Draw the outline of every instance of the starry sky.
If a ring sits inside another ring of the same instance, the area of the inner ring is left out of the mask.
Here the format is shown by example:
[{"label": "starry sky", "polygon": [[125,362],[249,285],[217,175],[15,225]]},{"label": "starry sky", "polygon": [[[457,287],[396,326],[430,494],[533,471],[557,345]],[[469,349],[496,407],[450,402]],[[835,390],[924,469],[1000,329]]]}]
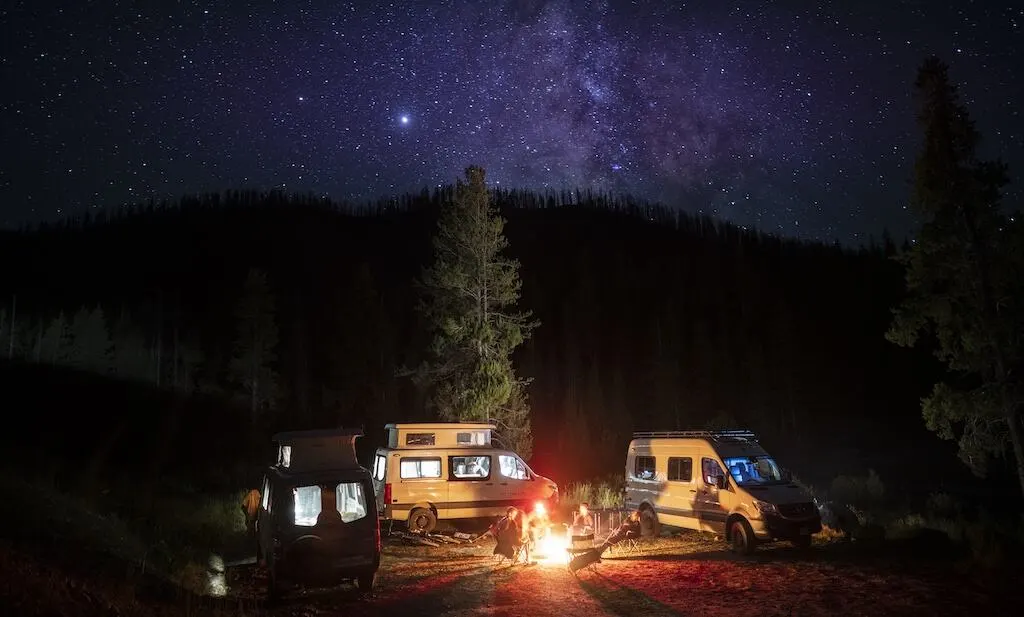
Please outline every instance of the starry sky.
[{"label": "starry sky", "polygon": [[[899,238],[912,229],[906,203],[916,142],[911,89],[917,66],[928,52],[946,59],[985,140],[985,155],[1003,157],[1016,180],[1024,166],[1024,120],[1018,106],[1024,92],[1024,63],[1014,63],[1024,40],[1024,4],[993,1],[889,0],[836,1],[420,0],[357,2],[309,0],[88,2],[84,1],[8,0],[0,11],[0,137],[0,221],[11,227],[104,206],[232,188],[280,188],[353,200],[372,199],[453,181],[471,163],[487,167],[489,181],[508,188],[591,188],[636,196],[785,235],[857,243],[888,228]],[[1007,200],[1019,205],[1024,191],[1008,187]]]}]

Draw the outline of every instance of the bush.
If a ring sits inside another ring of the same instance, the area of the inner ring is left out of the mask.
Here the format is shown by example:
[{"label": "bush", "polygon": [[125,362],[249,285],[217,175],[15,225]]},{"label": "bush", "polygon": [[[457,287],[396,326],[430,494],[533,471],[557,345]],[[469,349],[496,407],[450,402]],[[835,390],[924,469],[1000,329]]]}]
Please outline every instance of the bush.
[{"label": "bush", "polygon": [[928,515],[933,518],[946,517],[956,518],[962,515],[962,507],[954,498],[947,493],[943,492],[936,492],[929,495],[926,501],[925,509]]},{"label": "bush", "polygon": [[874,470],[869,470],[868,476],[838,476],[833,480],[829,496],[831,501],[846,505],[852,505],[868,509],[880,506],[884,499],[884,485]]},{"label": "bush", "polygon": [[616,482],[612,477],[602,480],[569,484],[560,502],[568,509],[575,509],[580,504],[585,502],[589,504],[592,509],[621,509],[624,504],[623,488],[624,480],[620,479]]},{"label": "bush", "polygon": [[[1009,556],[1024,548],[1024,520],[1019,522],[997,519],[982,509],[969,516],[949,495],[941,494],[928,502],[929,512],[925,514],[908,514],[893,521],[889,526],[890,536],[896,538],[913,538],[925,532],[937,532],[942,534],[951,542],[962,549],[975,566],[993,568],[1003,565]],[[954,515],[940,516],[935,512],[954,512]]]}]

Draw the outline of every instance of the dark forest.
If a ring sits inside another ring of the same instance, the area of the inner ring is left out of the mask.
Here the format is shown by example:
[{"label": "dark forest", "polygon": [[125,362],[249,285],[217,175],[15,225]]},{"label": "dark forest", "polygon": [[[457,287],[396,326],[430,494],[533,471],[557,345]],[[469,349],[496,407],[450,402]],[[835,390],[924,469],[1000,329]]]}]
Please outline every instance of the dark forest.
[{"label": "dark forest", "polygon": [[[837,474],[877,470],[898,499],[916,499],[936,489],[985,490],[956,459],[955,446],[924,429],[919,400],[943,373],[926,348],[903,349],[884,340],[893,306],[903,294],[902,268],[891,259],[898,249],[889,238],[860,249],[783,239],[717,221],[590,193],[492,193],[506,219],[510,255],[521,260],[522,304],[542,323],[514,358],[518,373],[528,378],[535,446],[531,466],[561,482],[621,473],[625,446],[633,430],[717,427],[751,427],[804,482],[826,484]],[[163,391],[142,408],[122,406],[120,391],[67,414],[89,416],[80,428],[132,461],[137,449],[117,446],[118,441],[150,439],[158,460],[136,461],[157,473],[191,442],[215,445],[227,462],[242,442],[257,463],[271,431],[339,425],[363,426],[366,452],[382,440],[384,423],[431,419],[418,388],[398,371],[417,362],[428,342],[417,312],[415,281],[428,261],[438,211],[452,187],[358,208],[312,197],[247,191],[191,197],[5,234],[0,243],[4,273],[4,356],[25,366],[9,376],[8,389],[36,400],[41,412],[20,421],[52,423],[40,399],[38,365],[67,367]],[[268,376],[256,398],[237,369],[239,355],[252,352],[239,337],[242,306],[270,302],[277,341],[262,353]],[[916,479],[921,467],[933,477],[925,486]],[[210,461],[222,458],[212,450],[195,458]]]}]

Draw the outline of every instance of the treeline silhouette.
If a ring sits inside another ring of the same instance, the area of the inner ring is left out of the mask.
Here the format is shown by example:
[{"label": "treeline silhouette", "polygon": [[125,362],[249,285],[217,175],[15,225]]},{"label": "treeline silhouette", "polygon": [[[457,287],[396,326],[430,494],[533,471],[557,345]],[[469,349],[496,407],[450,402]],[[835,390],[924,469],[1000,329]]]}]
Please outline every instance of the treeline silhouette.
[{"label": "treeline silhouette", "polygon": [[[632,200],[588,192],[493,191],[508,224],[509,254],[522,261],[523,304],[543,323],[516,356],[517,372],[534,380],[530,388],[535,440],[533,467],[562,482],[622,471],[625,447],[632,430],[739,426],[753,428],[803,479],[825,483],[836,474],[877,469],[888,485],[911,494],[936,490],[938,483],[972,485],[950,445],[924,430],[918,403],[939,372],[927,350],[900,349],[884,340],[892,306],[902,293],[902,269],[890,259],[897,249],[889,238],[857,249],[782,238]],[[453,195],[451,186],[358,207],[317,197],[243,191],[185,197],[177,203],[152,203],[0,235],[4,329],[0,356],[33,364],[64,365],[222,401],[243,435],[249,395],[230,367],[240,353],[237,312],[250,271],[266,272],[278,338],[269,368],[276,380],[273,400],[259,410],[253,439],[267,439],[269,431],[341,424],[365,426],[368,446],[383,440],[384,422],[431,420],[412,381],[395,375],[402,366],[415,366],[428,341],[417,313],[415,280],[428,261],[439,206]],[[907,465],[908,456],[928,466],[935,479],[924,485]],[[193,419],[195,432],[208,431],[202,420]],[[211,444],[229,435],[208,434]]]}]

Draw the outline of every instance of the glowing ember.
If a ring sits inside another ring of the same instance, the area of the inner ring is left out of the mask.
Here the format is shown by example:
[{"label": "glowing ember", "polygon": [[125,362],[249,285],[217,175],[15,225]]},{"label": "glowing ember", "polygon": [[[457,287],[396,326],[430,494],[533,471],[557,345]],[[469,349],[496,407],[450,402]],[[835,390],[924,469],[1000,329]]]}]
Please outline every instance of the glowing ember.
[{"label": "glowing ember", "polygon": [[535,502],[534,516],[538,517],[542,517],[547,518],[547,513],[546,508],[543,502]]},{"label": "glowing ember", "polygon": [[565,565],[568,559],[568,554],[567,550],[570,545],[570,538],[565,534],[560,534],[552,533],[551,527],[546,527],[535,542],[534,553],[532,556],[539,563]]}]

